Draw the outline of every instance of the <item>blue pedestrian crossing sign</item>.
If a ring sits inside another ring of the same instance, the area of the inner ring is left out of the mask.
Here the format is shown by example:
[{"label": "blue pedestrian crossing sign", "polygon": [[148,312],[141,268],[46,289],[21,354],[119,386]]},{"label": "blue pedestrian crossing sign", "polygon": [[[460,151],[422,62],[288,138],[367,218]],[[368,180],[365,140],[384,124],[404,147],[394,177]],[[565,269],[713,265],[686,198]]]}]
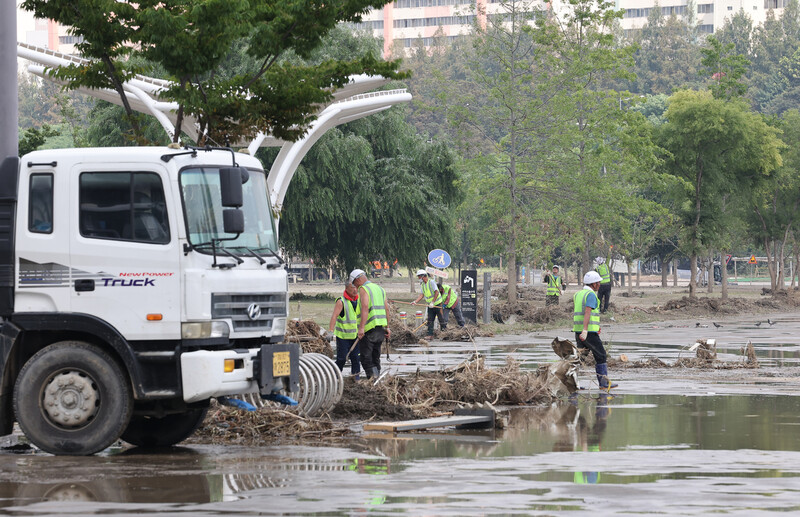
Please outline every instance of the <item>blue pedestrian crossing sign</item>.
[{"label": "blue pedestrian crossing sign", "polygon": [[451,258],[449,254],[445,251],[440,249],[435,249],[430,251],[428,255],[428,261],[432,266],[443,269],[449,267],[451,263]]}]

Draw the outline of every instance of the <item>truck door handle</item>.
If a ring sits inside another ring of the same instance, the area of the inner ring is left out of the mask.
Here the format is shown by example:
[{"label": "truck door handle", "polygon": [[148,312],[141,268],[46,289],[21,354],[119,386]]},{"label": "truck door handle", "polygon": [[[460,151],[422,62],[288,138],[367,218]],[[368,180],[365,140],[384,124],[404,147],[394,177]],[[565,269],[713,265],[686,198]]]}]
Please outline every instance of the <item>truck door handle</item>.
[{"label": "truck door handle", "polygon": [[91,279],[83,279],[81,280],[76,280],[74,286],[75,292],[83,292],[94,291],[95,287],[95,281]]}]

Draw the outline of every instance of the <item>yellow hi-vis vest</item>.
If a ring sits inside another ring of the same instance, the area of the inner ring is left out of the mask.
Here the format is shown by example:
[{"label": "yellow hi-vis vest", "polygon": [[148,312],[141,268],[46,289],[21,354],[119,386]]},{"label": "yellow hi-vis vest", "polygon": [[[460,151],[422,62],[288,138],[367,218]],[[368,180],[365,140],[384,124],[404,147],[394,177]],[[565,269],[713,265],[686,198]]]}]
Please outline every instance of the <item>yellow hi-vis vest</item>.
[{"label": "yellow hi-vis vest", "polygon": [[360,298],[356,303],[355,310],[351,302],[342,296],[337,299],[341,300],[344,308],[344,316],[340,313],[337,317],[334,333],[335,336],[342,339],[355,339],[357,336],[361,305]]},{"label": "yellow hi-vis vest", "polygon": [[548,285],[546,295],[553,295],[560,296],[560,292],[559,288],[560,286],[561,280],[560,276],[557,276],[552,273],[548,275]]},{"label": "yellow hi-vis vest", "polygon": [[607,264],[603,263],[604,264],[599,264],[596,268],[596,270],[601,277],[601,284],[606,284],[610,283],[610,273],[609,268]]},{"label": "yellow hi-vis vest", "polygon": [[[364,330],[366,332],[378,326],[387,326],[388,322],[386,314],[386,298],[384,289],[368,280],[362,287],[369,293],[369,300],[368,315]],[[366,309],[361,306],[361,311]],[[361,305],[360,299],[358,304]]]},{"label": "yellow hi-vis vest", "polygon": [[[444,293],[441,294],[442,299],[445,303],[445,308],[451,308],[458,302],[458,297],[457,292],[453,290],[451,286],[447,285],[443,285],[443,289]],[[449,301],[448,300],[448,295],[450,296]]]},{"label": "yellow hi-vis vest", "polygon": [[[589,294],[595,292],[590,288],[584,288],[576,293],[574,297],[574,308],[573,331],[576,332],[583,332],[583,324],[586,305],[586,300]],[[592,309],[587,330],[589,332],[599,332],[600,328],[599,324],[600,320],[599,304],[598,302],[598,307]]]},{"label": "yellow hi-vis vest", "polygon": [[422,283],[422,289],[426,303],[430,304],[439,305],[441,304],[442,299],[435,282],[433,279],[429,279],[428,282]]}]

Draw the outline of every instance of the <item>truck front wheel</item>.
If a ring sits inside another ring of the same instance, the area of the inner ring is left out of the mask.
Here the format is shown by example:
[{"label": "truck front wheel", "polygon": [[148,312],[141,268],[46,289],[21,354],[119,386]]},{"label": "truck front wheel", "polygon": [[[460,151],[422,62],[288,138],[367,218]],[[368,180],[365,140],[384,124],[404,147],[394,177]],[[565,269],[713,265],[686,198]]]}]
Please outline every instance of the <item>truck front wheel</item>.
[{"label": "truck front wheel", "polygon": [[199,426],[203,421],[207,412],[206,408],[194,409],[181,413],[167,415],[163,417],[141,416],[133,415],[127,428],[121,436],[123,440],[133,445],[145,447],[167,447],[178,443],[189,437]]},{"label": "truck front wheel", "polygon": [[48,453],[68,455],[88,455],[101,451],[118,439],[129,422],[133,407],[131,387],[123,370],[106,352],[90,344],[76,341],[65,341],[50,345],[38,352],[25,363],[16,380],[13,401],[16,417],[22,430],[31,442]]}]

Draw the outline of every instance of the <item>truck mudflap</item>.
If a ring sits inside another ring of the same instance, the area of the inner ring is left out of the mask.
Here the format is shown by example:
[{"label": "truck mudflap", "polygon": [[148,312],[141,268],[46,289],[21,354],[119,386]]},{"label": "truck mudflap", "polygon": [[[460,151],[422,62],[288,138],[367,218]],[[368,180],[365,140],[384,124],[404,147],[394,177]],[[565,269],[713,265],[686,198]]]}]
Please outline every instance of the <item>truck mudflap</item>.
[{"label": "truck mudflap", "polygon": [[299,365],[300,349],[299,344],[264,344],[260,348],[219,351],[201,350],[180,354],[183,400],[188,403],[206,400],[213,397],[235,395],[257,392],[266,394],[283,389],[289,392],[299,391]]}]

